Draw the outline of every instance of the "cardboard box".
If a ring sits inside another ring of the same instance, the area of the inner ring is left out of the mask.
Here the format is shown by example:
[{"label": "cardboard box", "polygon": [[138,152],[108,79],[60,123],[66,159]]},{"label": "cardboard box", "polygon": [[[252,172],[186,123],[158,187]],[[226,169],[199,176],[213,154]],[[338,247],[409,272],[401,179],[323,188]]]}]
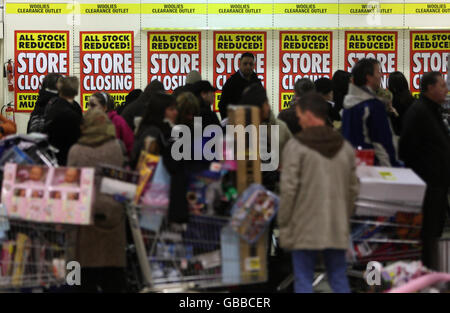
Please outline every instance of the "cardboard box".
[{"label": "cardboard box", "polygon": [[[249,125],[255,125],[257,132],[257,136],[256,151],[251,151],[247,137],[245,141],[245,160],[238,160],[238,153],[237,142],[235,134],[235,140],[234,157],[237,162],[237,189],[240,194],[242,192],[253,183],[262,183],[261,164],[259,152],[259,136],[260,114],[260,108],[253,106],[229,106],[228,111],[229,120],[228,121],[228,125],[242,125],[245,127]],[[256,154],[252,157],[251,153]]]},{"label": "cardboard box", "polygon": [[357,169],[357,176],[359,177],[361,185],[360,184],[359,200],[383,202],[394,204],[400,204],[403,206],[422,206],[426,188],[426,183],[410,169],[400,168],[377,167],[367,166],[359,166]]}]

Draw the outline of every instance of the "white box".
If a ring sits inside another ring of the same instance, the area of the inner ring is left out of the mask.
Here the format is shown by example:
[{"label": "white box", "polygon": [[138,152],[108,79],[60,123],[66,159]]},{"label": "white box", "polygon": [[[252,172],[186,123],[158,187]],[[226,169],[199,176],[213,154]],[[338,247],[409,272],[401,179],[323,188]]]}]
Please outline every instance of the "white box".
[{"label": "white box", "polygon": [[422,206],[426,188],[426,183],[410,169],[402,168],[376,167],[374,166],[357,166],[357,176],[359,177],[361,185],[360,184],[359,200],[374,200],[389,203],[398,203],[413,206]]}]

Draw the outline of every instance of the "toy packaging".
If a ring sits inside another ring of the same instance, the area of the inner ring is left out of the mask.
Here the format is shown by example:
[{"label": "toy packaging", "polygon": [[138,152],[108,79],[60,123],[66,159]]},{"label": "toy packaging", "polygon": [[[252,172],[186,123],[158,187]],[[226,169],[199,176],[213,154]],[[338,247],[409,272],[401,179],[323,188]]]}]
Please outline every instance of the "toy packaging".
[{"label": "toy packaging", "polygon": [[160,157],[149,153],[142,150],[140,157],[137,167],[137,171],[139,172],[139,179],[138,183],[135,197],[134,202],[139,205],[142,196],[146,191],[155,171],[160,158]]},{"label": "toy packaging", "polygon": [[92,210],[94,186],[94,168],[74,168],[70,167],[50,168],[44,166],[34,165],[21,165],[9,163],[5,166],[2,190],[2,199],[7,211],[7,215],[10,217],[39,222],[60,223],[83,225],[91,224],[92,218]]},{"label": "toy packaging", "polygon": [[263,233],[275,215],[279,207],[279,198],[273,193],[266,190],[263,186],[256,184],[252,184],[239,198],[233,207],[232,212],[231,227],[245,240],[249,243],[255,243]]},{"label": "toy packaging", "polygon": [[123,169],[119,167],[113,166],[107,164],[103,164],[99,166],[98,171],[102,177],[100,189],[100,192],[106,194],[114,196],[119,195],[124,197],[127,199],[131,200],[135,199],[137,186],[139,180],[139,176],[137,172],[129,171]]}]

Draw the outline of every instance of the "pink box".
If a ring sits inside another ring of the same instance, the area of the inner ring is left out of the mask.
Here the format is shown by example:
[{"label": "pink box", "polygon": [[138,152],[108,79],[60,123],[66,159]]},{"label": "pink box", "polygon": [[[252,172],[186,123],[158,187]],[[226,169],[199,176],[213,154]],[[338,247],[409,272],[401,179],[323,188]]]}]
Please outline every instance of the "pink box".
[{"label": "pink box", "polygon": [[92,223],[92,213],[94,185],[94,176],[95,172],[93,168],[77,168],[71,167],[49,168],[44,166],[34,165],[21,165],[10,163],[5,165],[2,192],[2,201],[6,208],[9,217],[17,218],[39,222],[62,223],[81,225],[88,225]]}]

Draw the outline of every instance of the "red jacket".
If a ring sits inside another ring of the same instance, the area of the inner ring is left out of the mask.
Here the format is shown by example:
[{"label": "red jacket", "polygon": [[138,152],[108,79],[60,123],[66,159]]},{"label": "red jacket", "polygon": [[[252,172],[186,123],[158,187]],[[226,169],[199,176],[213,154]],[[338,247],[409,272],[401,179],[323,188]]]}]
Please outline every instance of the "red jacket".
[{"label": "red jacket", "polygon": [[119,115],[118,115],[116,111],[111,111],[107,113],[109,118],[115,126],[116,130],[116,137],[124,142],[125,145],[129,156],[131,156],[132,148],[133,150],[134,138],[134,134],[130,127],[128,125],[126,121]]}]

